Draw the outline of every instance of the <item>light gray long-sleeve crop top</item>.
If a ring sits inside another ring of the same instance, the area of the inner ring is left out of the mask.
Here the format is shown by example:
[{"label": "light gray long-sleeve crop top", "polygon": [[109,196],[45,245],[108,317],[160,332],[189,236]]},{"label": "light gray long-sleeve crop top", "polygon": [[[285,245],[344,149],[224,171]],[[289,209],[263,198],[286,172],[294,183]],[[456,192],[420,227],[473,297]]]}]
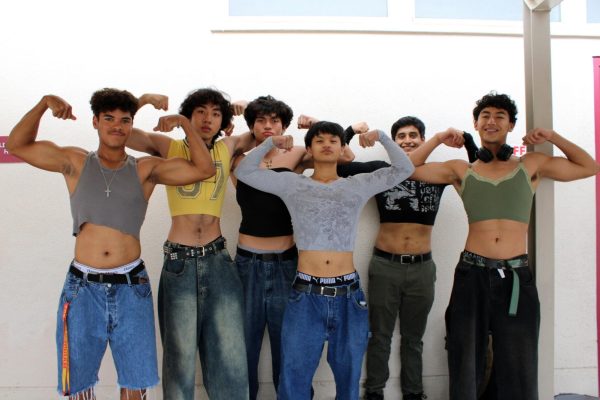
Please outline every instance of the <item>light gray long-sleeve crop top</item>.
[{"label": "light gray long-sleeve crop top", "polygon": [[268,138],[258,147],[247,155],[234,171],[238,179],[254,188],[277,195],[284,201],[291,215],[294,233],[298,249],[303,250],[334,251],[353,251],[359,216],[364,204],[374,195],[393,187],[410,176],[414,170],[413,164],[396,143],[383,132],[379,131],[380,142],[389,155],[391,166],[369,173],[358,174],[347,178],[341,178],[326,184],[314,180],[309,177],[291,172],[277,172],[259,168],[261,160],[273,147],[272,139]]}]

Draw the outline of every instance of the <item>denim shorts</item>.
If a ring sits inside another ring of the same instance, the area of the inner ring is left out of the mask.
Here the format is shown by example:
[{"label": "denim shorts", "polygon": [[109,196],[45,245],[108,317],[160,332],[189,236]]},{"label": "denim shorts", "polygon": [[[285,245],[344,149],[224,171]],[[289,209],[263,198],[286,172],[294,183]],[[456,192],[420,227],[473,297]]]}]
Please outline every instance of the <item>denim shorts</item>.
[{"label": "denim shorts", "polygon": [[130,285],[92,282],[76,277],[72,272],[67,273],[58,308],[56,336],[58,363],[58,390],[62,395],[67,387],[63,387],[63,351],[65,332],[63,322],[63,310],[68,302],[67,320],[69,393],[75,394],[93,387],[98,382],[98,371],[108,343],[109,343],[117,372],[119,386],[128,389],[143,389],[157,385],[159,381],[158,375],[153,304],[151,286],[145,269],[135,275],[144,282]]}]

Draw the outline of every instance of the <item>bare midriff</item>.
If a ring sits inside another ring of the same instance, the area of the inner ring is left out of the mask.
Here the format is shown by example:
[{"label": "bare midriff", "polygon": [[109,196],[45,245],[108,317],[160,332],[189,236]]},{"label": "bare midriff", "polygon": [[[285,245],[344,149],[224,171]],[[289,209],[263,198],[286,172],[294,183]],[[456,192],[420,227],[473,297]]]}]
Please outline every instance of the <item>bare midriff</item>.
[{"label": "bare midriff", "polygon": [[107,269],[119,267],[134,261],[140,257],[141,251],[140,242],[135,237],[117,230],[104,226],[87,223],[82,226],[76,239],[75,248],[75,260],[83,264],[94,268],[103,269]]},{"label": "bare midriff", "polygon": [[220,222],[220,218],[215,216],[202,214],[198,215],[193,215],[183,215],[172,217],[172,224],[168,236],[168,240],[172,242],[188,246],[194,246],[194,247],[206,245],[221,236]]},{"label": "bare midriff", "polygon": [[238,239],[238,244],[245,247],[266,251],[281,252],[290,248],[295,244],[293,235],[289,235],[272,237],[259,237],[240,233]]},{"label": "bare midriff", "polygon": [[469,232],[464,250],[489,258],[496,259],[509,259],[526,253],[527,243],[526,241],[527,237],[528,225],[524,223],[520,222],[502,219],[496,219],[483,221],[473,223],[469,225]]},{"label": "bare midriff", "polygon": [[310,250],[303,250],[299,252],[298,271],[317,277],[335,277],[348,274],[355,271],[353,263],[353,252],[320,251]]},{"label": "bare midriff", "polygon": [[431,251],[431,237],[433,226],[414,223],[381,223],[374,247],[386,252],[396,254],[410,254],[414,255],[427,253]]}]

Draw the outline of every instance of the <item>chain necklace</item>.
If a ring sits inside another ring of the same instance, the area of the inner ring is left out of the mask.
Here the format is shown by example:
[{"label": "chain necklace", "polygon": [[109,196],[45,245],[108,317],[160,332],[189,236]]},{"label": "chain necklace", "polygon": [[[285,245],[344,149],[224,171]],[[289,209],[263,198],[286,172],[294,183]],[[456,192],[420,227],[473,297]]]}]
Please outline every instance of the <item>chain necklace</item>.
[{"label": "chain necklace", "polygon": [[103,170],[102,165],[100,161],[101,155],[97,154],[99,165],[100,171],[101,173],[106,186],[106,190],[104,192],[106,193],[106,197],[109,198],[111,192],[110,187],[116,175],[120,168],[122,163],[127,159],[127,155],[125,155],[125,157],[120,163],[117,167],[117,168],[113,170],[112,175],[109,181],[107,181],[107,179]]}]

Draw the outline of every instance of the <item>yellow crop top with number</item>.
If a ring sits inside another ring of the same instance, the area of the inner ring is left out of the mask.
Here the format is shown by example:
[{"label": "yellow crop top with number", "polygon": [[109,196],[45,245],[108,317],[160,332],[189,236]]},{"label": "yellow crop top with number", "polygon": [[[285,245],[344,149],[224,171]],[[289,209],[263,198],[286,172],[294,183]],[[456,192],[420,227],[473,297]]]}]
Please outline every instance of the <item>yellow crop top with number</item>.
[{"label": "yellow crop top with number", "polygon": [[[216,169],[216,174],[208,179],[184,186],[166,186],[168,202],[171,216],[187,215],[191,214],[198,215],[202,214],[220,217],[224,200],[224,197],[230,170],[231,158],[228,148],[222,140],[218,140],[210,151],[210,153]],[[190,151],[186,140],[172,140],[170,146],[168,153],[168,158],[179,157],[190,160]]]}]

